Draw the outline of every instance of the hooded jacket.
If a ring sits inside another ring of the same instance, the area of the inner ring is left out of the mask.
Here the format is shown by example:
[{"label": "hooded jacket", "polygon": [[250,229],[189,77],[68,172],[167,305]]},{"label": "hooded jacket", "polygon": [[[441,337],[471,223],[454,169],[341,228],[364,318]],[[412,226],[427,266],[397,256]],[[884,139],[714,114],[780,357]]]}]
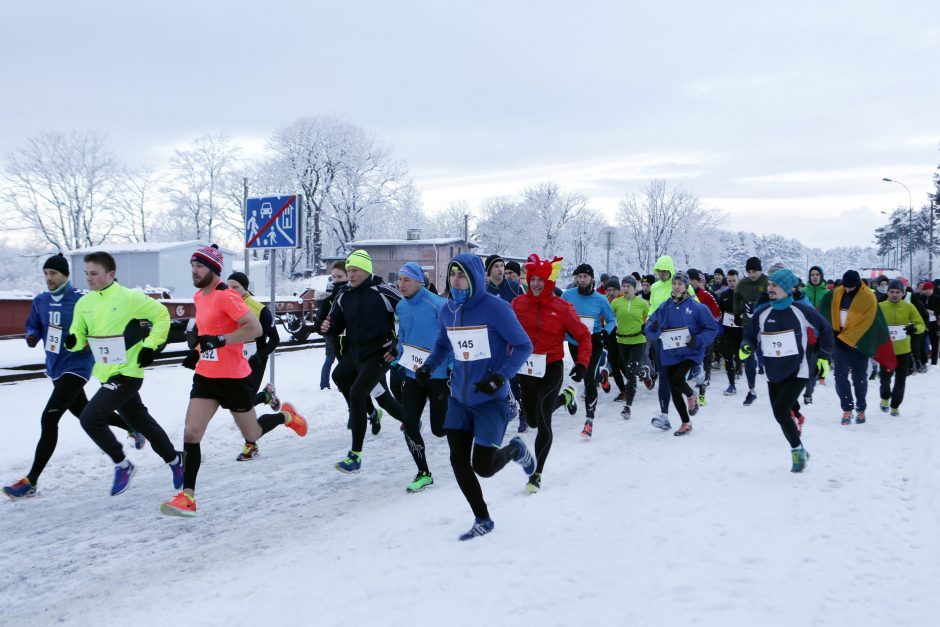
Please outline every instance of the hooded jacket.
[{"label": "hooded jacket", "polygon": [[682,300],[677,302],[671,298],[650,315],[645,331],[646,337],[653,341],[659,340],[662,333],[670,329],[687,328],[691,337],[696,338],[696,345],[692,347],[688,346],[667,350],[663,349],[661,342],[656,347],[660,351],[663,366],[674,365],[686,360],[691,360],[698,364],[702,364],[706,348],[713,343],[718,333],[718,325],[707,307],[697,302],[690,296],[684,296]]},{"label": "hooded jacket", "polygon": [[[404,344],[408,344],[429,352],[433,349],[438,333],[440,312],[446,302],[443,298],[430,292],[427,288],[423,287],[411,298],[403,298],[398,304],[396,311],[399,319],[398,348],[397,355],[399,363],[404,351]],[[431,379],[447,379],[450,362],[445,361],[432,370]],[[403,363],[403,373],[410,378],[414,378],[414,369]]]},{"label": "hooded jacket", "polygon": [[539,297],[534,296],[531,290],[513,301],[512,307],[519,321],[533,344],[533,354],[546,354],[546,363],[564,360],[564,345],[566,333],[575,338],[579,347],[577,361],[587,367],[590,361],[592,349],[591,336],[579,318],[577,312],[572,304],[553,294],[553,283],[547,282]]},{"label": "hooded jacket", "polygon": [[[664,255],[659,258],[654,266],[653,271],[654,276],[658,276],[658,271],[668,271],[670,274],[669,279],[664,281],[660,279],[651,285],[650,290],[650,297],[649,301],[650,307],[649,315],[652,316],[659,305],[671,299],[672,283],[672,278],[676,273],[674,261],[670,256]],[[690,284],[689,289],[689,295],[695,297],[694,291]]]},{"label": "hooded jacket", "polygon": [[[462,268],[469,281],[470,295],[466,302],[459,305],[454,301],[452,291],[439,314],[439,328],[433,351],[425,362],[433,371],[441,364],[453,360],[454,369],[450,382],[451,396],[465,405],[473,406],[508,396],[508,380],[517,374],[532,351],[532,344],[509,304],[498,297],[487,292],[482,261],[475,255],[464,253],[454,258],[448,266],[456,264]],[[482,326],[486,327],[490,358],[471,361],[453,359],[453,349],[448,332],[448,328]],[[490,396],[475,389],[474,384],[485,379],[495,373],[500,374],[507,383]]]},{"label": "hooded jacket", "polygon": [[821,302],[825,294],[829,291],[826,282],[822,268],[819,266],[813,266],[809,269],[811,274],[813,270],[817,270],[820,274],[820,285],[813,285],[808,275],[807,279],[807,285],[799,290],[804,293],[813,307],[818,309]]}]

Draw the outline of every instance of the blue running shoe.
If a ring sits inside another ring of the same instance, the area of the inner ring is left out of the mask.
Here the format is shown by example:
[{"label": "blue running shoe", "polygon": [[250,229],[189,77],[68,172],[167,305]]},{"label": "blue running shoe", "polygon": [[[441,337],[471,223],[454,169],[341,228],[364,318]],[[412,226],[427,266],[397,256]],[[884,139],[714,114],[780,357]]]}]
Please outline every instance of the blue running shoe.
[{"label": "blue running shoe", "polygon": [[168,464],[172,472],[172,476],[174,489],[178,490],[182,488],[184,479],[184,474],[183,453],[177,451],[177,457],[175,461]]},{"label": "blue running shoe", "polygon": [[746,396],[745,400],[743,404],[744,406],[748,406],[752,405],[755,400],[756,400],[757,396],[756,394],[750,391],[749,391]]},{"label": "blue running shoe", "polygon": [[723,395],[728,396],[735,395],[736,393],[736,387],[733,385],[729,385],[727,389],[723,392]]},{"label": "blue running shoe", "polygon": [[3,491],[10,499],[27,498],[36,496],[36,491],[35,487],[26,477],[8,486],[3,486]]},{"label": "blue running shoe", "polygon": [[346,457],[335,465],[335,468],[340,471],[347,474],[358,473],[361,467],[361,461],[362,453],[360,452],[349,451]]},{"label": "blue running shoe", "polygon": [[133,445],[136,450],[142,450],[146,444],[147,440],[141,433],[137,432],[128,432],[127,438],[133,442]]},{"label": "blue running shoe", "polygon": [[513,459],[522,466],[527,476],[530,476],[536,472],[537,461],[533,453],[528,448],[522,438],[516,436],[512,438],[511,443],[517,447],[518,453]]},{"label": "blue running shoe", "polygon": [[490,519],[475,518],[475,522],[469,531],[459,536],[459,541],[466,541],[481,536],[485,535],[493,531],[494,527],[494,522]]},{"label": "blue running shoe", "polygon": [[115,465],[115,473],[114,480],[111,491],[111,496],[119,495],[128,489],[132,478],[136,472],[136,466],[127,459],[127,468],[120,465]]}]

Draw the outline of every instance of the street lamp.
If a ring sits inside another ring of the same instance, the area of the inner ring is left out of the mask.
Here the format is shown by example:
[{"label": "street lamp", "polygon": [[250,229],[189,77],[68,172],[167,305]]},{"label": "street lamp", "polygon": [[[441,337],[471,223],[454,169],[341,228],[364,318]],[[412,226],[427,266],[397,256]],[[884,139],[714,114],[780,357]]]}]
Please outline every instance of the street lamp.
[{"label": "street lamp", "polygon": [[914,250],[913,243],[912,212],[912,200],[909,188],[899,181],[888,178],[881,179],[885,182],[895,183],[902,186],[906,190],[909,197],[909,228],[910,242],[909,246],[910,258],[910,269],[909,280],[913,286],[915,279],[913,273],[913,254]]}]

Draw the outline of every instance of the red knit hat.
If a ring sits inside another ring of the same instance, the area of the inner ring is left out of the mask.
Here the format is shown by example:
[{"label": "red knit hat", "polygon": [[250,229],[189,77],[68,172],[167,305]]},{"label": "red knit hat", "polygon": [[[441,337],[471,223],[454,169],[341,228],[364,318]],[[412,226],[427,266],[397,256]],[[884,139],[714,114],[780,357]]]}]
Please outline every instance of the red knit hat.
[{"label": "red knit hat", "polygon": [[930,281],[928,281],[923,284],[923,289],[927,290],[931,290],[935,289],[934,283]]},{"label": "red knit hat", "polygon": [[223,267],[223,255],[215,243],[210,246],[202,247],[196,250],[191,257],[191,262],[197,262],[207,267],[217,275],[221,275]]}]

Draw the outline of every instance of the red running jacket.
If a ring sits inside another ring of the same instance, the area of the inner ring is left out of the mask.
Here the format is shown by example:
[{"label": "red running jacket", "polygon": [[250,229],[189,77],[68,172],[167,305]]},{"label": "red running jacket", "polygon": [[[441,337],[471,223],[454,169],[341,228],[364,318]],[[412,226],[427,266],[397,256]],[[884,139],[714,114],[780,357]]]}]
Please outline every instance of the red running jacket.
[{"label": "red running jacket", "polygon": [[546,364],[564,359],[565,333],[569,333],[578,341],[578,355],[577,362],[587,367],[590,361],[592,350],[591,334],[580,320],[573,305],[554,294],[551,290],[545,288],[539,297],[535,297],[530,291],[514,299],[511,305],[519,321],[533,344],[533,353],[546,355]]}]

